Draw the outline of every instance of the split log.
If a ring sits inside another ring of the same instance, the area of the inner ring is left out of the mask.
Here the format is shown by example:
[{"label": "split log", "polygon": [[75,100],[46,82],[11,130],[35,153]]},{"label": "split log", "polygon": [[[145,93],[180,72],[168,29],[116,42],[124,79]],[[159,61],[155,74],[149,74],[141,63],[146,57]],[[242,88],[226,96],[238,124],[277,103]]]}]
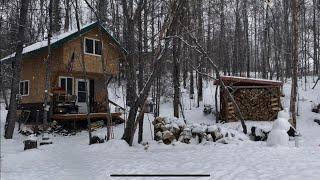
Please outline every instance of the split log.
[{"label": "split log", "polygon": [[[234,92],[234,98],[240,109],[243,115],[244,119],[251,120],[265,121],[275,119],[277,112],[281,110],[281,104],[279,96],[278,88],[242,88]],[[226,117],[228,121],[236,121],[237,119],[233,105],[231,102],[226,102]]]},{"label": "split log", "polygon": [[163,140],[164,144],[171,144],[171,142],[175,139],[176,139],[172,132],[171,132],[167,130],[168,131],[164,131],[163,134]]}]

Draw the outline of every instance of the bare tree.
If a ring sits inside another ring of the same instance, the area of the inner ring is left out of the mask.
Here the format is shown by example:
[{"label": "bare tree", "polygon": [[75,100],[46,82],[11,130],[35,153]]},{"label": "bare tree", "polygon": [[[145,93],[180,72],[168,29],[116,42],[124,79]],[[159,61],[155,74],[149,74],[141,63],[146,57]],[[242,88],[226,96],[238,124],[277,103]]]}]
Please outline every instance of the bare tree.
[{"label": "bare tree", "polygon": [[86,116],[87,120],[87,125],[89,136],[89,146],[91,143],[92,135],[91,130],[91,126],[90,111],[89,94],[88,80],[87,75],[85,63],[84,56],[84,45],[82,33],[81,34],[80,21],[78,15],[79,8],[78,5],[78,0],[75,0],[75,8],[76,14],[75,12],[76,18],[78,33],[78,35],[80,43],[81,48],[80,50],[80,54],[82,69],[83,77],[85,81],[85,91],[86,95],[85,100],[87,108]]},{"label": "bare tree", "polygon": [[48,42],[47,40],[48,46],[48,55],[46,59],[45,60],[45,83],[44,102],[43,121],[45,131],[48,127],[48,114],[50,109],[49,100],[49,93],[51,89],[51,71],[50,64],[52,61],[52,56],[51,41],[53,25],[52,22],[53,17],[52,13],[53,5],[53,0],[50,0],[49,5],[49,17]]},{"label": "bare tree", "polygon": [[[154,69],[153,70],[147,81],[144,86],[142,91],[139,94],[137,98],[131,106],[125,130],[122,139],[124,139],[131,147],[132,145],[134,136],[136,128],[137,120],[136,118],[138,110],[138,107],[142,107],[147,97],[151,87],[153,80],[155,79],[161,68],[159,65],[161,61],[165,51],[165,48],[162,47],[162,43],[158,42],[158,47],[156,51],[155,58],[153,64]],[[185,3],[185,0],[175,0],[170,3],[170,11],[168,15],[166,17],[164,21],[165,22],[162,27],[160,31],[159,38],[161,40],[165,39],[164,46],[165,47],[169,46],[168,45],[168,41],[165,37],[171,34],[173,30],[172,28],[173,26],[173,22],[176,22],[176,19],[178,14],[181,10],[181,6]]]},{"label": "bare tree", "polygon": [[17,44],[16,51],[14,59],[12,63],[13,69],[13,75],[11,81],[11,93],[10,100],[9,109],[6,121],[5,129],[5,133],[4,137],[7,139],[12,139],[16,120],[17,118],[17,98],[19,94],[19,87],[21,72],[22,57],[24,40],[25,40],[25,36],[24,34],[26,30],[27,19],[29,0],[21,0],[20,14],[19,21],[19,26],[17,34]]},{"label": "bare tree", "polygon": [[298,58],[298,42],[299,38],[298,25],[298,11],[299,5],[297,1],[298,0],[293,0],[292,3],[292,15],[293,41],[293,46],[292,65],[292,84],[291,89],[290,106],[290,110],[292,117],[293,122],[293,126],[296,128],[296,107],[297,89],[297,85],[298,87],[297,80],[297,74],[298,68],[297,70]]}]

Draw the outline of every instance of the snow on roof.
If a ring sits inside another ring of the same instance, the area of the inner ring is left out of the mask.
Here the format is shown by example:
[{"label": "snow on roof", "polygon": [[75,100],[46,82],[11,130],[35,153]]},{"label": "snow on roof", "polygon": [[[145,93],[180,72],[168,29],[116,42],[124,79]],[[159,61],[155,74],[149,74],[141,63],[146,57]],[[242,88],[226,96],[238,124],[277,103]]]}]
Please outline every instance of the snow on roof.
[{"label": "snow on roof", "polygon": [[245,77],[233,76],[220,76],[221,79],[226,80],[233,80],[245,82],[258,82],[270,84],[282,84],[282,82],[281,81],[273,80],[266,79],[252,78]]},{"label": "snow on roof", "polygon": [[[47,47],[48,43],[48,40],[46,39],[39,42],[37,42],[26,47],[24,47],[23,52],[23,54],[25,54],[38,50],[42,48]],[[56,36],[53,36],[51,39],[51,45],[52,45],[61,40],[67,37],[76,33],[77,33],[78,30],[76,28],[75,30],[69,31]],[[15,53],[12,53],[12,54],[5,57],[0,60],[0,62],[14,57],[15,55]],[[94,22],[85,25],[81,27],[81,30],[90,26],[98,22]],[[114,38],[113,40],[119,45],[119,44]],[[111,36],[110,33],[109,35]]]}]

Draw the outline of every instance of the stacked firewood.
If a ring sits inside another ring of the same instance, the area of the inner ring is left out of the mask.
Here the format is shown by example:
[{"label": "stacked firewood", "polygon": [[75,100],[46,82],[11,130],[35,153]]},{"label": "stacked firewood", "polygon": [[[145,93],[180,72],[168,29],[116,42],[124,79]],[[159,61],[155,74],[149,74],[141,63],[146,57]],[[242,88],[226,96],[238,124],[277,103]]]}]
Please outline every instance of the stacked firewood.
[{"label": "stacked firewood", "polygon": [[[234,98],[241,111],[243,115],[245,120],[258,120],[262,121],[273,120],[276,116],[277,112],[281,109],[280,101],[278,91],[276,88],[248,88],[246,89],[241,89],[237,90],[234,94]],[[227,119],[232,121],[236,120],[235,116],[235,110],[232,103],[230,101],[227,105],[227,115],[228,113]]]},{"label": "stacked firewood", "polygon": [[175,141],[177,141],[188,144],[196,144],[208,142],[216,142],[227,143],[227,140],[223,138],[235,138],[236,131],[229,131],[216,126],[217,125],[194,124],[189,125],[185,124],[183,120],[176,118],[168,119],[170,118],[157,117],[153,122],[154,127],[155,141],[161,141],[165,144],[170,144]]}]

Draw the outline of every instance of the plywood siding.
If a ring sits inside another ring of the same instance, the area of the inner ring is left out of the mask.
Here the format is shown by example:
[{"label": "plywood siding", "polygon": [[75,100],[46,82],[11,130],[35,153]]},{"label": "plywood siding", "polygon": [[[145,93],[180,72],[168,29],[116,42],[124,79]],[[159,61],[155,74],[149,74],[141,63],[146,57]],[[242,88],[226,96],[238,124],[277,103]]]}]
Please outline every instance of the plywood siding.
[{"label": "plywood siding", "polygon": [[[105,35],[103,35],[103,44],[104,56],[107,67],[107,71],[109,74],[116,75],[119,71],[119,62],[122,57],[123,59],[123,56],[118,46],[117,46]],[[67,66],[71,58],[73,53],[75,53],[75,61],[73,65],[73,71],[76,72],[82,72],[81,59],[81,54],[80,38],[79,38],[72,40],[64,44],[63,49],[63,62],[65,66]],[[84,54],[84,59],[87,73],[102,73],[101,59],[100,61],[101,56]],[[98,33],[99,34],[98,28],[94,28],[94,29],[83,35],[82,39],[81,40],[84,41],[84,38],[88,38],[100,40],[99,39]]]},{"label": "plywood siding", "polygon": [[[44,98],[45,80],[45,65],[44,61],[47,57],[47,52],[43,52],[35,55],[30,56],[23,58],[22,64],[21,79],[22,80],[29,80],[29,95],[26,96],[22,96],[22,103],[38,103],[43,102]],[[50,67],[52,74],[55,74],[55,71],[57,71],[62,68],[62,59],[61,57],[63,52],[61,47],[57,49],[54,49],[52,53],[52,60],[50,66]]]},{"label": "plywood siding", "polygon": [[[50,66],[51,72],[51,87],[58,87],[58,80],[59,76],[67,76],[77,78],[83,78],[81,62],[81,53],[80,38],[76,38],[65,43],[61,46],[59,48],[53,49],[52,56],[52,61]],[[47,52],[45,51],[40,53],[29,55],[23,58],[22,65],[21,80],[29,80],[29,96],[22,96],[22,103],[40,103],[44,101],[45,79],[45,66],[44,61],[47,57]],[[104,33],[103,38],[103,47],[106,65],[107,65],[107,71],[109,75],[115,75],[119,73],[119,61],[124,58],[124,56],[120,48],[116,45]],[[88,76],[88,79],[92,79],[95,80],[97,86],[95,91],[96,93],[101,92],[101,84],[103,84],[102,68],[101,63],[100,56],[90,55],[84,55],[84,59]],[[99,32],[97,27],[85,34],[83,34],[82,41],[86,37],[94,39],[99,39],[98,34]],[[75,61],[73,64],[73,68],[71,72],[67,72],[67,67],[73,53],[75,53]]]}]

